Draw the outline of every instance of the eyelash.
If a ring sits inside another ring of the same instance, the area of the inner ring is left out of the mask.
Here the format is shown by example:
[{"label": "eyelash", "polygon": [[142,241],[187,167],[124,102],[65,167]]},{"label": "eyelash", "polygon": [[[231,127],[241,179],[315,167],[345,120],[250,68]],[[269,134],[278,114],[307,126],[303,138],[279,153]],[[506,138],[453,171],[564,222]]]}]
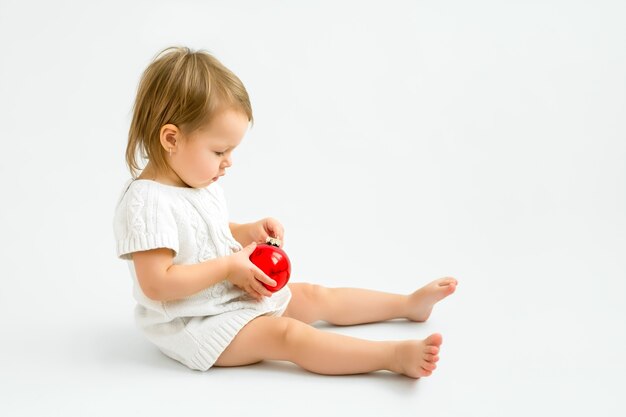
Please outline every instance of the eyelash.
[{"label": "eyelash", "polygon": [[226,153],[224,152],[216,152],[215,151],[216,155],[220,156],[222,156]]}]

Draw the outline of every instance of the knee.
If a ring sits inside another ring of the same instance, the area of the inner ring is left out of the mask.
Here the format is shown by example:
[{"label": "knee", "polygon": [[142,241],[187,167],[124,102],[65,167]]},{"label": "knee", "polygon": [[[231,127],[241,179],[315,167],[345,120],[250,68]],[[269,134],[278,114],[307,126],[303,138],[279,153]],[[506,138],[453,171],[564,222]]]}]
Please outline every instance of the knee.
[{"label": "knee", "polygon": [[280,339],[285,346],[292,346],[296,345],[299,340],[301,340],[304,328],[306,324],[296,319],[286,317],[282,320],[280,328]]},{"label": "knee", "polygon": [[328,290],[328,288],[316,284],[305,283],[302,289],[304,295],[307,300],[311,302],[316,304],[323,300]]}]

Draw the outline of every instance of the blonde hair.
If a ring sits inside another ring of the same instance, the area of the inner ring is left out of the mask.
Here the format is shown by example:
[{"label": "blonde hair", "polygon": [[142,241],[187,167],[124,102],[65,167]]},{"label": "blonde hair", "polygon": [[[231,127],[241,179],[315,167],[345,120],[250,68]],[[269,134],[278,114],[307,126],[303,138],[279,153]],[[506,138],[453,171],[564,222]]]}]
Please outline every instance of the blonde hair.
[{"label": "blonde hair", "polygon": [[133,110],[133,116],[129,131],[126,152],[126,163],[134,179],[141,169],[138,163],[138,157],[152,161],[157,172],[164,172],[168,167],[164,149],[160,142],[160,130],[163,125],[171,123],[177,126],[183,134],[187,135],[210,122],[215,114],[224,109],[234,109],[242,112],[247,116],[250,123],[254,124],[251,106],[248,94],[241,80],[212,55],[204,50],[193,51],[186,47],[168,47],[156,54],[153,60],[143,73],[138,88]]}]

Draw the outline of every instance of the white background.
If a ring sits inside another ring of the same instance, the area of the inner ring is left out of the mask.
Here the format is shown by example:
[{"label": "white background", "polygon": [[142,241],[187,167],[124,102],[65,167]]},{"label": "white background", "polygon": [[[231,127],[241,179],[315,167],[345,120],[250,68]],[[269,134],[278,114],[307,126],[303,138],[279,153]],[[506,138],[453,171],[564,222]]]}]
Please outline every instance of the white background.
[{"label": "white background", "polygon": [[[317,1],[181,1],[37,2],[0,0],[0,177],[2,192],[0,208],[0,415],[244,415],[423,415],[431,416],[624,415],[623,385],[626,347],[626,6],[621,1]],[[234,154],[234,164],[222,181],[233,222],[250,222],[272,215],[286,227],[285,248],[293,264],[292,281],[407,293],[436,278],[454,275],[460,282],[456,293],[436,307],[429,323],[399,321],[339,328],[318,321],[316,327],[373,340],[421,338],[437,330],[445,337],[439,367],[432,377],[415,380],[385,372],[348,376],[323,376],[309,373],[286,361],[194,372],[161,354],[133,327],[131,281],[125,264],[116,258],[112,227],[114,204],[128,175],[123,160],[134,95],[142,71],[158,51],[173,44],[209,50],[242,79],[250,95],[256,122]]]}]

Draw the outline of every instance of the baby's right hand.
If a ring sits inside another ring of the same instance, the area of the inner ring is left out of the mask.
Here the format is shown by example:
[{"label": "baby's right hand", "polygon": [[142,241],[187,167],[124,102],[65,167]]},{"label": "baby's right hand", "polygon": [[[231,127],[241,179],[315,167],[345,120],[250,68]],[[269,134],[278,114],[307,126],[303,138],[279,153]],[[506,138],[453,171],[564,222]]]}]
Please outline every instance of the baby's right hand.
[{"label": "baby's right hand", "polygon": [[263,295],[271,297],[272,293],[263,286],[263,282],[271,286],[275,286],[276,282],[268,276],[249,259],[250,256],[257,246],[255,241],[238,252],[230,255],[229,273],[226,278],[228,280],[236,286],[244,290],[257,300],[261,300]]}]

